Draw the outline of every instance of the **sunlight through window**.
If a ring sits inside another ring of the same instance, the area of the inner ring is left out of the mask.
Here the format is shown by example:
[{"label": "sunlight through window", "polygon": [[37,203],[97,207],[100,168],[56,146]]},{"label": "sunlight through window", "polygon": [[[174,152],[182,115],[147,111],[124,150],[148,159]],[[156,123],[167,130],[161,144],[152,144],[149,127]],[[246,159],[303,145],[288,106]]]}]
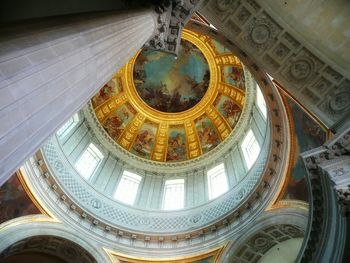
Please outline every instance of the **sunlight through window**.
[{"label": "sunlight through window", "polygon": [[79,117],[77,113],[75,113],[57,132],[57,134],[59,137],[63,137],[69,133],[76,125],[79,121]]},{"label": "sunlight through window", "polygon": [[84,152],[80,157],[77,162],[76,161],[75,167],[80,174],[80,175],[86,179],[89,179],[96,169],[98,165],[99,165],[103,158],[103,155],[99,149],[92,143],[91,142]]},{"label": "sunlight through window", "polygon": [[128,171],[124,171],[121,179],[118,185],[117,189],[115,193],[114,198],[122,202],[127,204],[132,205],[134,204],[138,189],[140,183],[142,179],[142,177],[136,174],[132,173]]},{"label": "sunlight through window", "polygon": [[225,167],[223,163],[222,163],[207,171],[208,182],[209,198],[209,200],[213,199],[221,195],[226,192],[227,192],[228,188],[227,178],[226,176]]},{"label": "sunlight through window", "polygon": [[167,210],[171,210],[180,209],[184,207],[184,179],[175,179],[173,180],[167,180],[165,183],[164,195],[163,202],[163,209]]},{"label": "sunlight through window", "polygon": [[260,152],[260,147],[256,139],[252,130],[249,130],[241,144],[241,149],[242,149],[246,164],[249,170],[252,167],[256,160]]},{"label": "sunlight through window", "polygon": [[258,85],[257,86],[257,101],[256,99],[257,105],[260,111],[266,120],[267,116],[267,112],[266,103],[263,95]]}]

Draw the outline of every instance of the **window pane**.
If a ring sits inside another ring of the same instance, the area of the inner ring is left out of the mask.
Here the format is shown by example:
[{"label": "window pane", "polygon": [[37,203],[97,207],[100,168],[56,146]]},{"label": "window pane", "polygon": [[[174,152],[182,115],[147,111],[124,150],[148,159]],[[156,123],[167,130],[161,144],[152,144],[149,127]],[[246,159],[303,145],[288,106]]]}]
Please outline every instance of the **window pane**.
[{"label": "window pane", "polygon": [[92,142],[90,144],[84,152],[76,163],[75,166],[77,170],[80,174],[82,176],[86,179],[89,179],[103,158],[103,155]]},{"label": "window pane", "polygon": [[267,112],[266,103],[263,95],[258,85],[256,86],[257,88],[257,102],[258,108],[259,108],[261,112],[265,119],[266,117],[267,119]]},{"label": "window pane", "polygon": [[168,210],[180,209],[184,207],[184,179],[177,179],[173,180],[167,180],[165,183],[164,195],[163,202],[163,209]]},{"label": "window pane", "polygon": [[59,137],[63,137],[65,135],[71,130],[72,130],[79,121],[79,117],[77,113],[76,113],[69,119],[68,120],[57,132],[57,134]]},{"label": "window pane", "polygon": [[221,195],[226,192],[227,192],[228,188],[227,178],[224,164],[222,163],[215,167],[209,170],[208,170],[207,174],[208,178],[209,198],[210,200],[215,198]]},{"label": "window pane", "polygon": [[249,130],[242,143],[241,146],[243,153],[248,169],[250,169],[255,162],[260,152],[260,147],[256,139],[252,130]]},{"label": "window pane", "polygon": [[114,197],[116,199],[127,204],[133,205],[136,197],[138,188],[141,181],[142,177],[136,174],[132,173],[128,171],[124,171],[121,179],[119,183],[116,191]]}]

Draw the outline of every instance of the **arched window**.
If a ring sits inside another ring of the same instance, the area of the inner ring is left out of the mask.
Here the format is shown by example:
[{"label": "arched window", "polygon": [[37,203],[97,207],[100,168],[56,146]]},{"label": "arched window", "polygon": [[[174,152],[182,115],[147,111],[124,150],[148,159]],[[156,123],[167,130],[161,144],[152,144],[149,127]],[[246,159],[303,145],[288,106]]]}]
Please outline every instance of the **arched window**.
[{"label": "arched window", "polygon": [[86,179],[89,179],[96,169],[101,162],[104,156],[103,155],[99,149],[92,143],[90,143],[78,160],[75,164],[75,167],[80,174],[80,175]]},{"label": "arched window", "polygon": [[171,210],[180,209],[184,207],[184,179],[175,179],[171,180],[166,180],[165,185],[163,199],[163,209],[166,210]]},{"label": "arched window", "polygon": [[224,163],[222,163],[207,171],[207,175],[208,181],[208,186],[209,200],[213,199],[221,195],[226,192],[227,192],[228,188],[227,177],[226,175]]},{"label": "arched window", "polygon": [[260,151],[260,147],[258,142],[252,130],[250,129],[243,140],[241,146],[246,164],[248,169],[249,169],[252,167],[256,160],[259,155]]},{"label": "arched window", "polygon": [[79,121],[79,117],[77,113],[75,113],[72,117],[68,119],[66,123],[57,131],[57,135],[60,137],[64,137],[66,135],[76,126]]},{"label": "arched window", "polygon": [[259,86],[257,85],[256,84],[257,95],[256,102],[259,109],[261,113],[264,117],[266,120],[267,116],[267,109],[265,100],[263,95],[261,91]]},{"label": "arched window", "polygon": [[117,189],[114,195],[114,198],[124,203],[132,205],[134,204],[138,189],[140,183],[142,179],[142,177],[138,175],[125,170],[124,170],[123,174],[119,183],[117,187]]}]

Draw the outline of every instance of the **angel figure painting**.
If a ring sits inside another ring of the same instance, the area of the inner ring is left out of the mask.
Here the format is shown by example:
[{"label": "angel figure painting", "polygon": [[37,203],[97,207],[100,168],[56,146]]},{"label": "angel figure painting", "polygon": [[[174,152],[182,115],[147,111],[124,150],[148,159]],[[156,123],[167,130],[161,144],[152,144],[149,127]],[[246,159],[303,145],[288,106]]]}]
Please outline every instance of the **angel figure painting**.
[{"label": "angel figure painting", "polygon": [[166,160],[169,161],[182,161],[187,159],[186,142],[186,138],[183,126],[174,126],[169,128],[169,137],[168,142],[167,155]]},{"label": "angel figure painting", "polygon": [[93,107],[95,108],[101,105],[108,100],[116,95],[121,92],[122,89],[120,83],[120,79],[119,79],[115,77],[104,85],[94,96],[91,100]]},{"label": "angel figure painting", "polygon": [[223,78],[225,82],[242,90],[245,90],[245,81],[244,72],[242,68],[233,66],[224,66],[223,69]]},{"label": "angel figure painting", "polygon": [[130,105],[126,104],[124,104],[109,116],[107,118],[104,122],[103,125],[104,128],[113,140],[117,141],[117,140],[120,136],[129,122],[131,121],[135,114],[133,110]]},{"label": "angel figure painting", "polygon": [[155,140],[156,132],[157,132],[157,128],[156,124],[145,122],[142,126],[135,140],[131,151],[137,155],[144,158],[150,159]]},{"label": "angel figure painting", "polygon": [[211,150],[217,146],[220,142],[219,134],[218,133],[215,126],[214,125],[207,116],[203,115],[203,116],[196,120],[195,122],[198,135],[199,139],[200,140],[203,153],[205,153]]},{"label": "angel figure painting", "polygon": [[216,99],[215,104],[217,109],[226,120],[232,128],[234,128],[240,116],[241,112],[241,110],[237,104],[230,98],[226,96],[222,95],[220,97]]}]

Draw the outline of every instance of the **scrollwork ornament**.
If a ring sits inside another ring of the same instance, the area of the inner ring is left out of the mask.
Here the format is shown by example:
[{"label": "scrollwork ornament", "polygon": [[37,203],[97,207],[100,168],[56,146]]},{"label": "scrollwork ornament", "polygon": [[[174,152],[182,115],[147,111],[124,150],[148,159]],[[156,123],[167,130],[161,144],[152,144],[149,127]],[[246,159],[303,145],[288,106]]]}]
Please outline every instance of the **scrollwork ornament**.
[{"label": "scrollwork ornament", "polygon": [[189,221],[193,224],[197,224],[202,218],[203,217],[199,214],[197,215],[196,215],[192,217],[191,217]]},{"label": "scrollwork ornament", "polygon": [[96,209],[100,209],[102,206],[102,205],[101,201],[95,198],[90,201],[92,207]]},{"label": "scrollwork ornament", "polygon": [[62,173],[64,168],[63,164],[61,163],[63,162],[58,161],[57,159],[54,164],[54,166],[58,172]]},{"label": "scrollwork ornament", "polygon": [[144,226],[150,225],[151,222],[149,218],[143,217],[144,218],[140,218],[139,223],[142,225],[146,225]]},{"label": "scrollwork ornament", "polygon": [[244,198],[246,191],[245,189],[241,189],[237,194],[235,197],[235,200],[238,201],[242,200]]}]

